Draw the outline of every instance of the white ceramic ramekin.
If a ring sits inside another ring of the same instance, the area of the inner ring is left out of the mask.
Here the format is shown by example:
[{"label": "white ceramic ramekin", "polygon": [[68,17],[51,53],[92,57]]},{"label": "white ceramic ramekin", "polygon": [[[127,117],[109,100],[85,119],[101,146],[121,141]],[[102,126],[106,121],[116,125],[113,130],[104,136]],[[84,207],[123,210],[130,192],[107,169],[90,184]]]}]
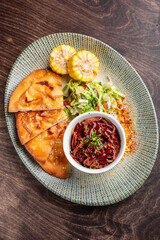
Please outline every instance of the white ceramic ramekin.
[{"label": "white ceramic ramekin", "polygon": [[[121,125],[120,124],[112,115],[101,112],[95,111],[93,112],[88,112],[80,115],[73,119],[69,124],[64,134],[63,141],[63,146],[64,152],[69,162],[77,169],[81,171],[86,173],[93,174],[102,173],[110,170],[118,164],[118,163],[121,159],[124,153],[126,145],[126,139],[124,131]],[[116,127],[119,133],[120,138],[121,142],[121,146],[120,151],[117,157],[112,163],[105,167],[100,169],[93,169],[87,168],[83,166],[78,163],[72,158],[70,154],[71,146],[71,136],[72,130],[78,122],[80,122],[86,119],[90,118],[91,117],[102,117],[107,119],[111,121]]]}]

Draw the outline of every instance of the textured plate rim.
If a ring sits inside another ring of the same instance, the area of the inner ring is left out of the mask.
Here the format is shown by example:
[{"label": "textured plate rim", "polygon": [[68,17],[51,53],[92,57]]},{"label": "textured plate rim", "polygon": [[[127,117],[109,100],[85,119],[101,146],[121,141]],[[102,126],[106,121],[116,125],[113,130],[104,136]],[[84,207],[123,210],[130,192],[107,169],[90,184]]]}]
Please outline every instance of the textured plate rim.
[{"label": "textured plate rim", "polygon": [[[149,176],[155,163],[157,156],[159,143],[159,139],[158,122],[156,113],[154,105],[152,99],[148,90],[145,84],[142,79],[138,73],[134,68],[120,53],[110,46],[102,41],[90,36],[83,34],[68,32],[60,32],[58,33],[50,34],[37,39],[29,44],[19,55],[12,66],[7,79],[6,84],[4,98],[4,103],[5,117],[9,134],[14,147],[19,157],[23,163],[29,171],[42,185],[55,194],[60,197],[71,202],[83,205],[90,206],[105,206],[117,203],[129,197],[135,193],[142,186]],[[149,172],[143,180],[143,182],[137,186],[135,190],[124,197],[120,200],[116,200],[111,203],[99,202],[101,203],[96,204],[96,202],[89,203],[85,203],[82,201],[74,200],[66,197],[66,196],[59,193],[54,190],[38,177],[29,167],[27,163],[20,155],[11,137],[10,131],[8,127],[9,125],[8,114],[8,110],[7,112],[8,107],[6,103],[5,104],[5,99],[7,99],[7,93],[8,87],[13,70],[15,69],[18,62],[21,57],[25,52],[29,48],[34,44],[41,40],[46,38],[47,37],[53,37],[58,35],[72,35],[81,36],[86,38],[90,38],[90,39],[98,42],[104,45],[120,56],[130,67],[138,77],[146,91],[148,97],[153,111],[156,125],[156,134],[155,138],[156,142],[156,146],[154,156],[151,158],[155,160],[154,161],[152,167],[151,167]]]}]

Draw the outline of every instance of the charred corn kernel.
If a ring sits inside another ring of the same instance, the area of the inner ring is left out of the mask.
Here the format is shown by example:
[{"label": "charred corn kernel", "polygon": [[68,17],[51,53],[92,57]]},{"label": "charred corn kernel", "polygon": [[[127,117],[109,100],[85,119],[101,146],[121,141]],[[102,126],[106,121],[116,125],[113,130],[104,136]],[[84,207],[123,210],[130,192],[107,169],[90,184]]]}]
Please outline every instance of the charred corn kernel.
[{"label": "charred corn kernel", "polygon": [[75,49],[72,47],[68,45],[61,45],[53,49],[50,55],[49,60],[50,66],[53,71],[59,74],[61,74],[63,75],[68,73],[67,66],[68,61],[71,56],[76,53]]},{"label": "charred corn kernel", "polygon": [[68,72],[70,76],[71,77],[76,80],[80,80],[84,82],[88,82],[93,80],[96,76],[98,72],[99,68],[99,62],[96,56],[92,53],[88,51],[84,50],[78,52],[71,57],[68,62]]}]

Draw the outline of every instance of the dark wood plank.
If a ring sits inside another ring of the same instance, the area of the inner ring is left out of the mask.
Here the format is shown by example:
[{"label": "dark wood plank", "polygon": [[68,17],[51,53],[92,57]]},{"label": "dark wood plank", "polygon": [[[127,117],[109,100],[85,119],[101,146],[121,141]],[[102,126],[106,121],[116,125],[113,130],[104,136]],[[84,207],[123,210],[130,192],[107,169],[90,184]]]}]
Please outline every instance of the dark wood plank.
[{"label": "dark wood plank", "polygon": [[95,37],[107,43],[121,53],[135,68],[141,76],[149,90],[156,108],[158,119],[160,119],[160,84],[159,73],[160,51],[160,4],[159,0],[137,0],[133,1],[125,0],[114,0],[102,1],[94,0],[90,1],[84,0],[51,0],[39,0],[35,1],[29,0],[1,0],[0,7],[1,11],[0,18],[2,35],[0,41],[1,50],[0,83],[0,159],[1,163],[0,174],[0,238],[9,240],[48,239],[63,239],[104,240],[108,239],[112,240],[119,239],[158,240],[160,235],[160,230],[159,226],[160,220],[160,193],[159,189],[160,183],[160,166],[158,161],[160,153],[149,177],[143,186],[131,197],[115,205],[103,207],[90,207],[73,204],[58,197],[43,187],[27,170],[17,155],[10,139],[5,122],[3,106],[3,95],[8,74],[14,62],[23,49],[33,41],[42,36],[58,32],[74,32],[81,33]]}]

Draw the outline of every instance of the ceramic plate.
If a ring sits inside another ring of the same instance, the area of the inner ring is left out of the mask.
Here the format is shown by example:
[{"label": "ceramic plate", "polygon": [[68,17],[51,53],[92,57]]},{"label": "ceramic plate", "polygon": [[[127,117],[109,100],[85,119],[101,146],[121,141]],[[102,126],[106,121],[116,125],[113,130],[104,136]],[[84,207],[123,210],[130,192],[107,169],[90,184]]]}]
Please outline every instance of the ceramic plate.
[{"label": "ceramic plate", "polygon": [[[20,55],[13,66],[8,78],[6,86],[5,99],[5,112],[8,130],[14,146],[21,160],[33,175],[46,187],[54,193],[63,198],[76,203],[95,206],[106,205],[112,204],[120,201],[132,195],[136,190],[140,188],[149,175],[156,159],[158,144],[158,131],[157,120],[155,110],[149,93],[141,78],[131,65],[117,52],[112,48],[106,44],[98,40],[88,36],[72,33],[59,33],[49,35],[41,38],[29,45]],[[82,173],[70,166],[67,180],[59,179],[46,173],[34,160],[20,143],[16,131],[14,114],[8,113],[8,105],[11,94],[24,77],[34,70],[50,67],[48,61],[51,50],[55,47],[62,44],[67,44],[72,46],[77,50],[88,50],[94,53],[98,58],[100,62],[100,70],[98,75],[95,80],[105,82],[107,74],[111,78],[114,84],[125,94],[127,101],[131,106],[131,110],[132,118],[135,123],[137,147],[134,153],[127,157],[109,172],[98,175],[91,175]]]}]

